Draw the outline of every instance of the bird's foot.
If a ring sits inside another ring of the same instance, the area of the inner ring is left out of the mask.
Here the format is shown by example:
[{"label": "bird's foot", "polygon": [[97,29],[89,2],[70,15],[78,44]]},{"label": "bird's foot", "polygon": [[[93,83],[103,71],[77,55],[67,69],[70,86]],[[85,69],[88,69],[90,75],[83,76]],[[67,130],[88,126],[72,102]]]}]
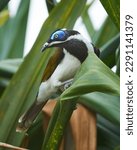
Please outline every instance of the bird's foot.
[{"label": "bird's foot", "polygon": [[61,91],[64,91],[72,85],[73,79],[68,80],[61,83],[63,84],[60,86]]},{"label": "bird's foot", "polygon": [[71,86],[72,84],[72,82],[68,82],[70,83],[66,83],[64,86],[64,90],[65,90]]}]

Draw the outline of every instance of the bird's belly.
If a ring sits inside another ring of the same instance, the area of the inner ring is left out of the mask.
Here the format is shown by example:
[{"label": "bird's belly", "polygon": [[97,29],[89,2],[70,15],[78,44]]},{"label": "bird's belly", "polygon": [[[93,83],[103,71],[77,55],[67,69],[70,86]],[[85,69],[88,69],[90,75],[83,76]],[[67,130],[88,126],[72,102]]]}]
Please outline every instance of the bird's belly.
[{"label": "bird's belly", "polygon": [[65,54],[63,59],[56,69],[51,77],[51,80],[56,80],[57,82],[57,80],[62,82],[70,79],[73,78],[80,67],[81,66],[81,62],[75,57],[65,50],[64,49],[64,54]]}]

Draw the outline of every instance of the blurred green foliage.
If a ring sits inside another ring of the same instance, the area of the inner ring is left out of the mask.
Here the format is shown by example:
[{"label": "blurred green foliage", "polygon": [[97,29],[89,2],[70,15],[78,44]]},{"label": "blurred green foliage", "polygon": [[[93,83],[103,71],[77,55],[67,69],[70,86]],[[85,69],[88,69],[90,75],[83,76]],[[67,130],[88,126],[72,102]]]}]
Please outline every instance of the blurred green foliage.
[{"label": "blurred green foliage", "polygon": [[[0,141],[3,142],[15,145],[20,146],[24,137],[24,133],[20,134],[15,131],[16,126],[19,115],[34,101],[41,79],[44,70],[48,62],[49,58],[53,55],[54,51],[48,49],[45,54],[41,54],[39,51],[42,45],[49,36],[51,32],[58,28],[73,28],[73,27],[79,16],[81,16],[86,29],[93,42],[101,51],[101,62],[94,54],[90,54],[86,61],[82,65],[80,72],[76,75],[74,84],[60,95],[60,101],[55,108],[52,118],[44,139],[44,132],[42,129],[42,119],[40,115],[28,132],[30,140],[29,139],[28,148],[34,150],[43,149],[56,149],[59,145],[62,136],[76,103],[81,103],[97,113],[97,150],[111,150],[119,147],[120,142],[119,129],[120,120],[119,83],[119,70],[120,66],[119,55],[119,25],[120,27],[119,18],[119,0],[115,1],[111,0],[104,1],[100,0],[104,8],[108,14],[108,16],[99,30],[95,30],[93,23],[88,12],[89,8],[92,8],[93,1],[88,5],[85,0],[64,0],[58,3],[54,0],[46,0],[44,4],[48,6],[49,16],[45,21],[37,38],[29,54],[24,59],[23,56],[24,44],[26,31],[26,27],[28,20],[28,14],[30,6],[30,0],[25,1],[21,1],[15,17],[10,17],[10,13],[7,5],[9,1],[7,0],[0,0],[0,97]],[[112,73],[111,68],[115,66],[117,71]],[[41,139],[37,145],[37,138]],[[62,126],[62,131],[59,130],[59,126]],[[55,144],[54,141],[58,141]],[[57,18],[62,18],[57,20]],[[54,136],[56,132],[56,136]]]}]

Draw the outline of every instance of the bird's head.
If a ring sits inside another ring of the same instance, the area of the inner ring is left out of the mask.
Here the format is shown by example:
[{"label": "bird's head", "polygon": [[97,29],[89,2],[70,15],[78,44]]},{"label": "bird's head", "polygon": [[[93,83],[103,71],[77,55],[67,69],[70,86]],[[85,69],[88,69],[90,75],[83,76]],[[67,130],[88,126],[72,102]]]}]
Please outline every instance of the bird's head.
[{"label": "bird's head", "polygon": [[41,50],[43,52],[46,48],[55,47],[64,48],[72,54],[76,56],[76,57],[80,57],[79,58],[82,62],[87,56],[88,51],[94,51],[97,56],[99,57],[100,52],[99,49],[98,49],[91,43],[82,36],[78,31],[65,29],[59,29],[55,31],[50,35],[50,36],[48,40],[43,46]]},{"label": "bird's head", "polygon": [[43,46],[41,50],[43,52],[46,48],[55,47],[64,47],[65,44],[70,40],[72,36],[74,37],[75,35],[79,35],[81,34],[77,31],[73,30],[61,29],[57,29],[59,30],[54,31],[50,36],[48,40]]}]

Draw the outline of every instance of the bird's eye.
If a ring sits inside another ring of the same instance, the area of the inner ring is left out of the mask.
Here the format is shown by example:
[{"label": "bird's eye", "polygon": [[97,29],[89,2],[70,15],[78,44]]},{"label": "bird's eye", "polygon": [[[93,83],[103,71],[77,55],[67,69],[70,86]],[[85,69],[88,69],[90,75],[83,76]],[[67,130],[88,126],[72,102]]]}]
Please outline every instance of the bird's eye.
[{"label": "bird's eye", "polygon": [[54,40],[57,41],[61,41],[65,40],[66,36],[64,31],[60,30],[56,31],[50,36],[50,39],[54,41]]},{"label": "bird's eye", "polygon": [[55,34],[54,37],[56,40],[58,38],[58,34]]}]

